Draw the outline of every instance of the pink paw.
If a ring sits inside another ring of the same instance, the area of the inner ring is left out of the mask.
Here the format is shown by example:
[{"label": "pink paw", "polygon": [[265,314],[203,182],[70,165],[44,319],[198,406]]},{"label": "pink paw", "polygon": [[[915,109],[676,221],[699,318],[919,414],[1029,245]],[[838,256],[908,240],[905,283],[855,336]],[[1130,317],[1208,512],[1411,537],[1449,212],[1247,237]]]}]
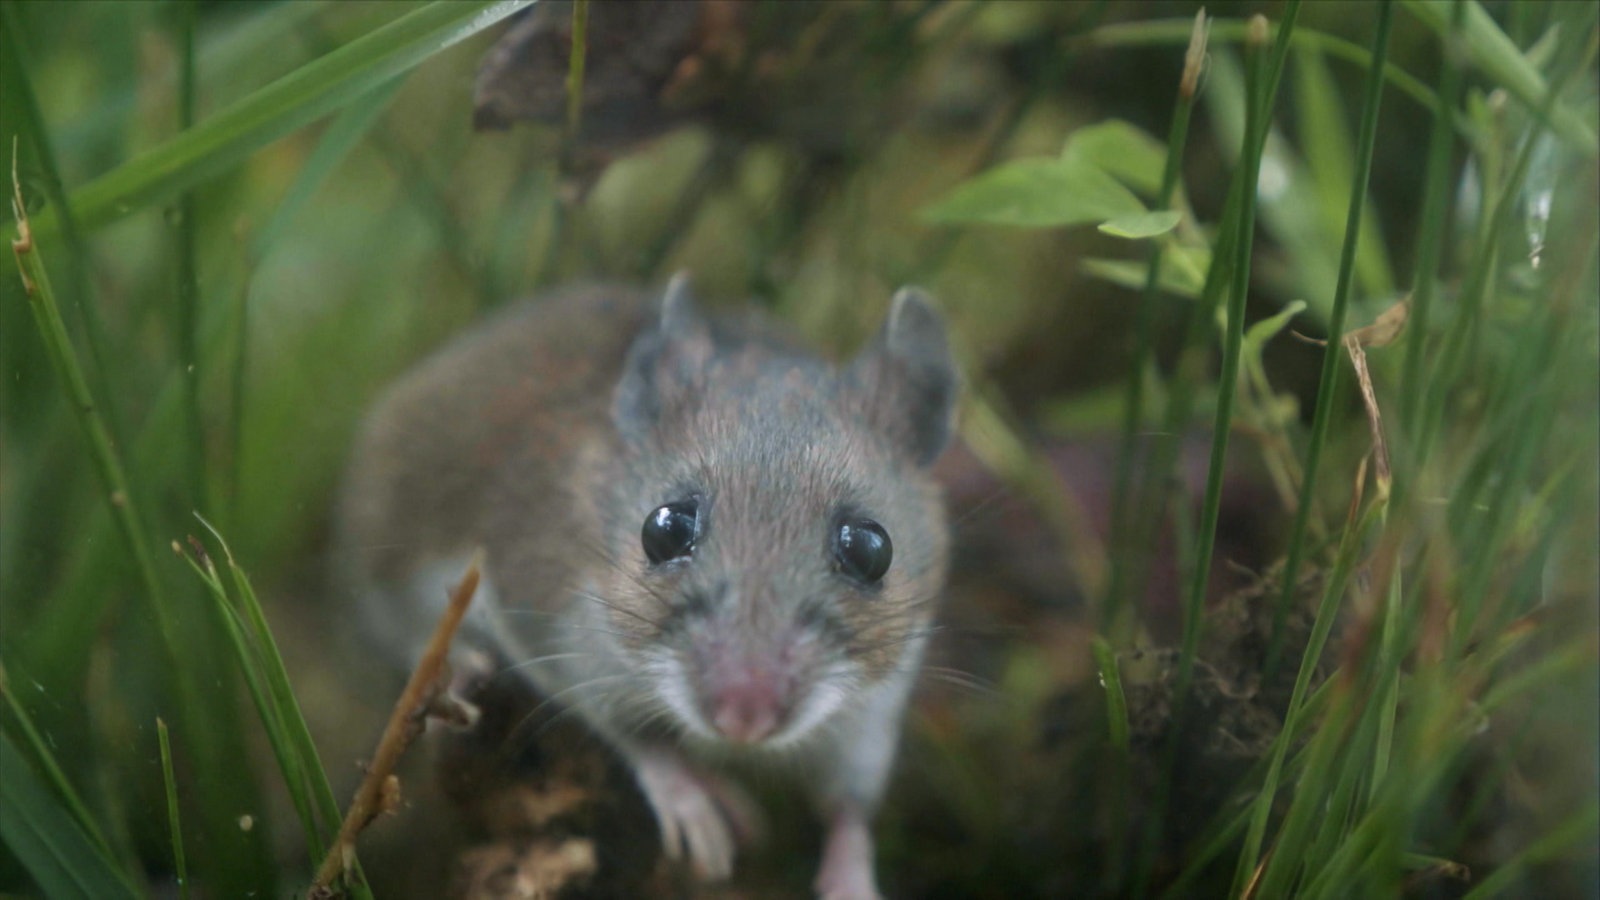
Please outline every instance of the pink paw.
[{"label": "pink paw", "polygon": [[864,821],[854,815],[841,815],[834,820],[827,837],[822,866],[814,885],[819,900],[883,900],[876,886],[873,868],[873,841]]},{"label": "pink paw", "polygon": [[760,831],[759,813],[741,790],[726,781],[695,771],[669,753],[649,750],[635,757],[635,775],[655,815],[667,856],[676,861],[686,857],[700,877],[712,881],[724,880],[730,875],[737,845],[753,841]]}]

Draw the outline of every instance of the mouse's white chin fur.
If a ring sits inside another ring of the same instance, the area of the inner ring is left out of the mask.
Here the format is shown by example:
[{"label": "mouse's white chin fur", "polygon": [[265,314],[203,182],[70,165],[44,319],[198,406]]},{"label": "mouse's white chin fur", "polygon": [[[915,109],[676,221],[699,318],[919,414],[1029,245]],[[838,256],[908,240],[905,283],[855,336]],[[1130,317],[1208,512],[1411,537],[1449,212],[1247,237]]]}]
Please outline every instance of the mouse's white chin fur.
[{"label": "mouse's white chin fur", "polygon": [[665,706],[674,713],[686,734],[700,742],[721,748],[758,752],[763,749],[781,750],[793,747],[816,733],[845,706],[849,695],[841,681],[843,673],[827,673],[807,689],[793,712],[774,733],[756,742],[738,743],[726,739],[706,718],[695,698],[695,693],[685,668],[675,656],[664,654],[651,660],[649,667],[658,695]]}]

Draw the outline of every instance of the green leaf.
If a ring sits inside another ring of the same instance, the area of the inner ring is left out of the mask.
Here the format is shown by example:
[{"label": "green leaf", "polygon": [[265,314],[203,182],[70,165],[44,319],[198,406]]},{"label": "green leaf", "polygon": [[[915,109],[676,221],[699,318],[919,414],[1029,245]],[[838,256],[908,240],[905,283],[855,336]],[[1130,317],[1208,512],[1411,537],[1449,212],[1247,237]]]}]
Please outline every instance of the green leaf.
[{"label": "green leaf", "polygon": [[41,782],[9,737],[0,731],[0,838],[32,877],[46,897],[57,898],[136,898],[137,892]]},{"label": "green leaf", "polygon": [[1048,159],[1031,158],[1001,164],[960,185],[921,213],[926,220],[944,224],[973,223],[1030,227],[1061,227],[1102,221],[1145,211],[1141,202],[1127,188],[1086,160]]},{"label": "green leaf", "polygon": [[1152,197],[1158,192],[1167,152],[1166,145],[1141,129],[1123,120],[1112,119],[1076,130],[1069,137],[1062,151],[1062,160],[1074,164],[1089,164],[1112,175],[1142,194]]},{"label": "green leaf", "polygon": [[1244,336],[1244,346],[1246,354],[1258,359],[1267,342],[1281,332],[1295,316],[1306,310],[1307,304],[1301,300],[1293,300],[1278,313],[1266,319],[1261,320],[1248,327]]},{"label": "green leaf", "polygon": [[[1164,292],[1187,299],[1194,299],[1199,296],[1205,280],[1205,273],[1210,264],[1210,251],[1204,247],[1168,247],[1162,258],[1158,286]],[[1086,259],[1081,266],[1087,274],[1135,291],[1143,291],[1149,264],[1141,260],[1097,259]]]},{"label": "green leaf", "polygon": [[1100,224],[1098,228],[1101,232],[1117,237],[1129,239],[1145,239],[1155,237],[1169,232],[1175,228],[1182,218],[1181,212],[1173,210],[1162,210],[1118,217]]},{"label": "green leaf", "polygon": [[[269,143],[371,91],[451,45],[503,19],[530,4],[533,0],[473,0],[464,3],[439,0],[385,25],[280,78],[179,135],[155,147],[73,192],[69,201],[82,228],[89,229],[115,220],[202,182],[239,163]],[[52,232],[57,226],[53,211],[47,210],[35,220],[36,233]]]}]

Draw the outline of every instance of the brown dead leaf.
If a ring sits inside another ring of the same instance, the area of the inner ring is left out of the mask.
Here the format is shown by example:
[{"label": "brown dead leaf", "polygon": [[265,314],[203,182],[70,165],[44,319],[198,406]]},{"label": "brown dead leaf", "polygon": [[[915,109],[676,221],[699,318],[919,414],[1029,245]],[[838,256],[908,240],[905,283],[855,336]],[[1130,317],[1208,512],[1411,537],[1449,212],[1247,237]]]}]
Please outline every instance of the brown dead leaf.
[{"label": "brown dead leaf", "polygon": [[1380,347],[1388,345],[1402,332],[1409,319],[1410,304],[1409,295],[1384,310],[1370,325],[1353,330],[1346,336],[1346,340],[1354,339],[1365,347]]}]

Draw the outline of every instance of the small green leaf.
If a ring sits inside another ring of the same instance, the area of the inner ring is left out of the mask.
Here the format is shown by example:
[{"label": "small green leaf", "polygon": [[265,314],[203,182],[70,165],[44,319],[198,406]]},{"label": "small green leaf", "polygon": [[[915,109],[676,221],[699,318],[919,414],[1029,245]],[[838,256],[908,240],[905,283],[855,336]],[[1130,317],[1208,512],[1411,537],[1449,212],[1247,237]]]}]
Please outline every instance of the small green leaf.
[{"label": "small green leaf", "polygon": [[1101,232],[1117,237],[1129,239],[1145,239],[1155,237],[1169,232],[1176,227],[1183,215],[1179,212],[1174,210],[1162,210],[1121,216],[1100,224],[1098,228]]},{"label": "small green leaf", "polygon": [[1112,119],[1076,130],[1069,136],[1061,155],[1063,161],[1076,165],[1086,163],[1112,175],[1143,195],[1153,196],[1158,192],[1167,152],[1166,145],[1141,129],[1123,120]]},{"label": "small green leaf", "polygon": [[[1200,294],[1210,262],[1210,249],[1202,247],[1168,247],[1162,258],[1158,287],[1164,292],[1188,299],[1195,299]],[[1088,259],[1082,263],[1083,270],[1090,275],[1136,291],[1143,291],[1149,263],[1140,260]]]},{"label": "small green leaf", "polygon": [[1258,357],[1267,342],[1283,330],[1292,318],[1307,309],[1307,304],[1302,300],[1294,300],[1284,307],[1279,313],[1250,325],[1246,330],[1243,340],[1246,354]]},{"label": "small green leaf", "polygon": [[1112,177],[1084,160],[1074,161],[1035,158],[1003,163],[954,188],[949,194],[921,212],[927,221],[950,224],[971,223],[1033,227],[1060,227],[1102,221],[1145,211],[1137,197]]}]

